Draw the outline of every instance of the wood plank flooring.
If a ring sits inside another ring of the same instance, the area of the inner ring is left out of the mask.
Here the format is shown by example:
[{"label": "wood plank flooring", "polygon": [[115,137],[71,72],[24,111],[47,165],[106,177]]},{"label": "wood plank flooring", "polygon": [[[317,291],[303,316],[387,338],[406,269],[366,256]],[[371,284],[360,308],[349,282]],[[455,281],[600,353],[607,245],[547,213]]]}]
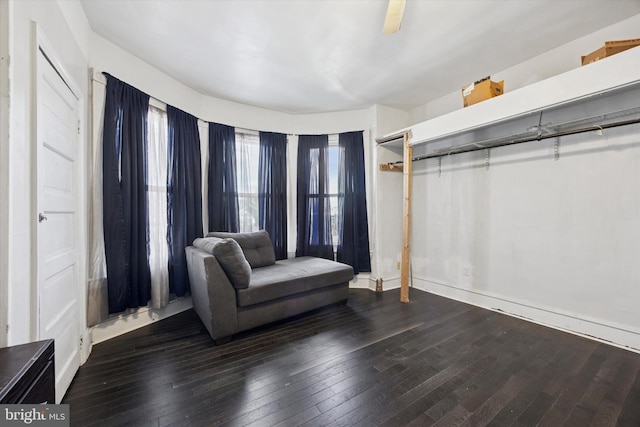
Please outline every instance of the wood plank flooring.
[{"label": "wood plank flooring", "polygon": [[333,306],[240,335],[227,345],[215,347],[196,314],[191,310],[95,346],[86,364],[81,367],[62,403],[70,404],[72,425],[208,426],[219,425],[242,426],[487,426],[640,426],[640,355],[493,312],[412,289],[410,304],[399,303],[399,290],[381,293],[353,289],[347,306]]}]

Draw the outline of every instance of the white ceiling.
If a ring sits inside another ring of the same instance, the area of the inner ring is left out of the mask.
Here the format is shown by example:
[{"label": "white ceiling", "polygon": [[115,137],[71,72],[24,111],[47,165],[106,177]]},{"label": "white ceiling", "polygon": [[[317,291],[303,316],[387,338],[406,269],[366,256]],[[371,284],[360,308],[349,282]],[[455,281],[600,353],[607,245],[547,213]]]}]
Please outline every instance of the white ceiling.
[{"label": "white ceiling", "polygon": [[640,12],[640,0],[407,0],[402,27],[399,33],[388,36],[381,34],[387,4],[387,0],[232,0],[205,1],[139,0],[80,0],[91,25],[96,33],[201,93],[215,97],[291,113],[326,112],[361,108],[381,104],[408,109],[457,90],[464,84],[507,68],[546,51]]}]

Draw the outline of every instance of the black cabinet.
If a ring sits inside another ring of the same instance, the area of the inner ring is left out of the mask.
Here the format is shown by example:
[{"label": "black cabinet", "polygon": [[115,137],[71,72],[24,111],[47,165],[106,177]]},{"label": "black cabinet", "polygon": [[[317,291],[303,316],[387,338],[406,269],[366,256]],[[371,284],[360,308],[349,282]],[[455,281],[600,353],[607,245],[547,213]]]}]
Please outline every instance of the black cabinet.
[{"label": "black cabinet", "polygon": [[7,404],[20,404],[55,403],[54,340],[45,340],[37,342],[8,347],[0,349],[0,403]]}]

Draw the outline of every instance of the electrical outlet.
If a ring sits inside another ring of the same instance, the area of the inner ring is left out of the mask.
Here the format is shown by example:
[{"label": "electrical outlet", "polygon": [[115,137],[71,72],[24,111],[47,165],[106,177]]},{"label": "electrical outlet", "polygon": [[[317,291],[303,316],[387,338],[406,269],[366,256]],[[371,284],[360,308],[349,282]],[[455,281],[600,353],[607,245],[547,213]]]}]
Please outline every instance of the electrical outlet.
[{"label": "electrical outlet", "polygon": [[400,270],[401,268],[401,263],[399,260],[397,263],[396,269],[397,267],[397,270]]}]

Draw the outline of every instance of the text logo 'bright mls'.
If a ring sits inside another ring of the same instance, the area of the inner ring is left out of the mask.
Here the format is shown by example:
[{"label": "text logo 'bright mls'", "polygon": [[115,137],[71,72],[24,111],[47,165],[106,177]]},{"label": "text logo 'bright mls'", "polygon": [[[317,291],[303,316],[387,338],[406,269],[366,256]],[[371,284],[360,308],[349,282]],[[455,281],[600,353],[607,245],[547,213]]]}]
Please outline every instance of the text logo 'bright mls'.
[{"label": "text logo 'bright mls'", "polygon": [[29,425],[33,423],[38,426],[57,426],[68,425],[69,418],[68,417],[68,405],[52,405],[48,406],[40,405],[2,405],[4,410],[4,420],[0,420],[7,424],[0,422],[0,425]]},{"label": "text logo 'bright mls'", "polygon": [[23,408],[19,411],[11,411],[7,408],[5,408],[5,420],[10,421],[22,421],[26,424],[30,424],[34,421],[47,421],[47,413],[45,409],[38,411],[34,408],[26,411]]}]

